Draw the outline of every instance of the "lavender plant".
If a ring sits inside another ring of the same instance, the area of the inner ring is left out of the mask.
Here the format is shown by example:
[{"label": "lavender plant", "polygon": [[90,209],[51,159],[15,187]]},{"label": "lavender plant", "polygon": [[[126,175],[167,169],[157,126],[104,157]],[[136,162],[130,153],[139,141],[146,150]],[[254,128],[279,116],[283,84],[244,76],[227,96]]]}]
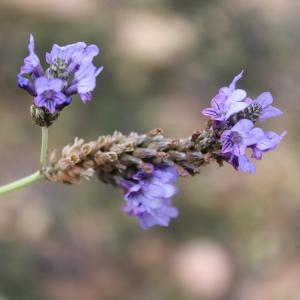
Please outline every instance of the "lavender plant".
[{"label": "lavender plant", "polygon": [[138,219],[141,227],[146,229],[155,225],[168,226],[171,219],[178,217],[178,211],[172,204],[172,198],[178,191],[176,184],[179,177],[195,176],[207,164],[213,161],[221,166],[225,163],[231,164],[237,171],[255,173],[255,165],[251,159],[260,160],[265,152],[275,149],[287,132],[279,134],[272,131],[265,131],[255,125],[268,119],[282,115],[281,111],[272,105],[273,99],[271,93],[265,91],[255,99],[248,98],[245,90],[235,88],[237,83],[241,79],[243,72],[236,76],[228,87],[222,87],[211,101],[211,107],[204,109],[201,114],[210,117],[204,129],[193,132],[190,136],[182,138],[171,138],[165,137],[162,130],[157,128],[145,134],[132,133],[125,135],[116,131],[111,135],[101,136],[94,140],[86,142],[76,137],[73,143],[64,147],[59,155],[54,152],[47,156],[48,129],[59,116],[64,108],[72,104],[72,97],[77,94],[83,103],[91,100],[97,77],[102,71],[103,67],[97,68],[93,63],[93,59],[99,52],[98,47],[80,42],[64,46],[53,45],[52,50],[46,54],[47,67],[43,67],[35,51],[34,39],[31,34],[28,48],[29,54],[25,59],[17,78],[19,87],[27,91],[34,98],[30,111],[34,123],[42,128],[42,137],[40,169],[33,174],[4,186],[0,187],[0,195],[25,187],[41,179],[68,184],[80,183],[82,178],[88,179],[95,175],[103,182],[123,189],[125,204],[123,209],[125,213]]}]

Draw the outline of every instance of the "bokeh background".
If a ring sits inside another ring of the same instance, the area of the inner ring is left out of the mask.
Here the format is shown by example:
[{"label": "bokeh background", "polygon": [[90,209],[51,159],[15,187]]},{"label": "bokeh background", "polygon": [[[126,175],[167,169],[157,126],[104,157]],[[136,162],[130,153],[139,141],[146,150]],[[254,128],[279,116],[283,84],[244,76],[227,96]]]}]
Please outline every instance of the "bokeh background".
[{"label": "bokeh background", "polygon": [[31,173],[38,167],[40,130],[33,125],[28,113],[31,97],[16,87],[16,74],[27,52],[29,32],[35,35],[37,52],[42,56],[54,43],[63,44],[82,41],[99,45],[102,53],[96,59],[96,65],[105,65],[105,70],[99,78],[94,100],[85,106],[77,99],[50,129],[50,149],[60,149],[76,136],[92,139],[115,130],[144,132],[156,127],[162,127],[168,136],[186,136],[206,123],[200,113],[221,86],[227,85],[235,74],[244,68],[246,76],[238,83],[253,97],[264,91],[272,91],[277,105],[285,112],[283,117],[267,122],[266,127],[280,132],[286,128],[289,132],[278,149],[264,157],[263,161],[257,163],[257,173],[253,175],[236,173],[229,165],[221,168],[215,165],[207,166],[200,175],[194,178],[180,180],[181,193],[174,200],[180,211],[180,217],[172,222],[169,228],[156,228],[142,232],[135,220],[122,214],[123,201],[121,192],[94,179],[77,186],[66,186],[42,182],[1,198],[0,207],[0,300],[141,300],[195,300],[300,300],[300,294],[300,144],[299,134],[300,118],[300,2],[293,0],[205,0],[64,0],[39,1],[35,0],[0,0],[0,87],[1,93],[0,124],[0,181],[5,183]]}]

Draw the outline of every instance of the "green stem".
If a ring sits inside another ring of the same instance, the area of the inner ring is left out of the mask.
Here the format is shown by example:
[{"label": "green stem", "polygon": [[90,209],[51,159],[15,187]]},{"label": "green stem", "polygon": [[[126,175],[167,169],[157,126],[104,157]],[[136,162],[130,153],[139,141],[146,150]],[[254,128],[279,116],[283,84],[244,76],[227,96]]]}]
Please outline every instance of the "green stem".
[{"label": "green stem", "polygon": [[48,138],[48,128],[46,127],[42,127],[42,132],[41,151],[40,156],[41,170],[37,171],[34,173],[18,180],[2,186],[0,186],[0,196],[10,192],[12,192],[19,189],[30,185],[37,181],[38,181],[44,178],[43,171],[46,168],[47,164],[47,160]]},{"label": "green stem", "polygon": [[12,192],[19,189],[30,185],[37,181],[42,179],[44,178],[43,174],[39,171],[36,172],[19,180],[18,180],[8,184],[4,185],[0,187],[0,195],[3,195],[7,193]]},{"label": "green stem", "polygon": [[48,128],[46,127],[42,127],[42,137],[41,148],[40,159],[41,167],[42,169],[46,167],[47,159],[48,141]]}]

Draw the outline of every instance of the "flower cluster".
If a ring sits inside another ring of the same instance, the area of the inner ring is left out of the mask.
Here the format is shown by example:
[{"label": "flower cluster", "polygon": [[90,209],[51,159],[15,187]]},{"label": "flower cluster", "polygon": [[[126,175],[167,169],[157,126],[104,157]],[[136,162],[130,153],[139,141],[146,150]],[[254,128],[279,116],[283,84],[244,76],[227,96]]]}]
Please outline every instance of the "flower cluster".
[{"label": "flower cluster", "polygon": [[152,164],[148,164],[148,171],[139,171],[133,175],[131,179],[122,180],[120,184],[125,191],[125,196],[126,204],[124,207],[124,211],[129,215],[138,217],[140,225],[144,230],[155,225],[168,226],[170,219],[178,216],[178,210],[172,206],[172,197],[178,192],[177,187],[173,185],[177,179],[178,175],[177,171],[175,167],[162,165],[154,166]]},{"label": "flower cluster", "polygon": [[46,114],[54,115],[70,104],[72,100],[72,95],[78,94],[84,103],[92,99],[92,93],[96,84],[96,78],[101,72],[104,67],[96,68],[92,62],[94,57],[100,52],[96,45],[87,45],[83,42],[80,42],[64,46],[54,44],[51,51],[45,55],[48,68],[44,70],[39,58],[35,52],[34,38],[31,34],[28,47],[29,55],[25,58],[19,74],[17,75],[19,87],[29,92],[34,98],[34,106],[42,109]]},{"label": "flower cluster", "polygon": [[203,110],[202,114],[209,117],[212,121],[212,126],[216,133],[220,135],[220,141],[221,147],[219,154],[236,169],[244,172],[255,173],[255,166],[248,157],[246,152],[248,148],[252,153],[251,157],[257,159],[262,159],[262,153],[275,149],[281,140],[286,135],[286,131],[280,134],[270,131],[264,131],[260,128],[254,127],[256,122],[262,122],[268,119],[282,115],[282,112],[277,108],[272,106],[273,99],[271,93],[267,92],[262,93],[254,100],[248,97],[246,91],[240,89],[236,89],[236,83],[242,76],[243,72],[236,76],[228,87],[224,87],[220,89],[218,94],[211,100],[211,107]]}]

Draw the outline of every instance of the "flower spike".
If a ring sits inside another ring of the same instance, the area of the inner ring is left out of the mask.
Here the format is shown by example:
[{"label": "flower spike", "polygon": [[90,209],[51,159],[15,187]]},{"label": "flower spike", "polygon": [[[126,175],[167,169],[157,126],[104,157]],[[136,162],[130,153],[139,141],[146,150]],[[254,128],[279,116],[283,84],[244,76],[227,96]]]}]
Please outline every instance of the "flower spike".
[{"label": "flower spike", "polygon": [[26,91],[34,97],[33,105],[36,107],[31,109],[33,119],[38,126],[50,126],[64,108],[72,102],[71,96],[78,94],[83,103],[92,100],[92,93],[96,86],[96,79],[104,67],[96,68],[92,62],[94,58],[99,52],[97,45],[88,45],[84,42],[80,42],[64,46],[54,44],[51,51],[46,54],[46,62],[48,66],[45,72],[35,51],[35,45],[33,35],[30,35],[30,39],[28,47],[29,51],[29,55],[25,58],[24,63],[18,76],[18,86]]}]

